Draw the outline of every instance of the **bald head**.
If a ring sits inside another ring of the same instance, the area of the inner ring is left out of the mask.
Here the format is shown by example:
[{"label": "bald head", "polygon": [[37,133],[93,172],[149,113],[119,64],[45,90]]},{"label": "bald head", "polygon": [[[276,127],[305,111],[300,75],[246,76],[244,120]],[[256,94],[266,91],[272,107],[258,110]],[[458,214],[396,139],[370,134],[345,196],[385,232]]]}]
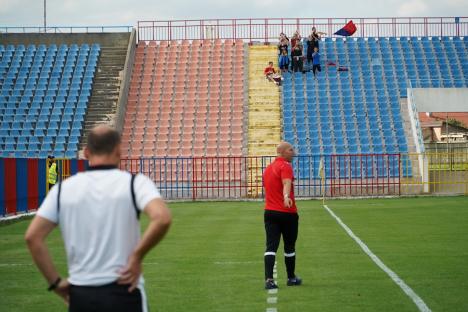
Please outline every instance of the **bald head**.
[{"label": "bald head", "polygon": [[105,125],[99,125],[92,129],[88,135],[87,146],[88,151],[92,155],[109,155],[113,153],[119,145],[121,141],[120,138],[120,134],[114,129],[109,126]]},{"label": "bald head", "polygon": [[277,147],[277,154],[280,155],[287,149],[293,146],[289,143],[284,141],[282,143],[281,141]]},{"label": "bald head", "polygon": [[283,141],[277,146],[277,155],[284,158],[289,161],[291,161],[294,156],[295,155],[293,146],[290,143]]}]

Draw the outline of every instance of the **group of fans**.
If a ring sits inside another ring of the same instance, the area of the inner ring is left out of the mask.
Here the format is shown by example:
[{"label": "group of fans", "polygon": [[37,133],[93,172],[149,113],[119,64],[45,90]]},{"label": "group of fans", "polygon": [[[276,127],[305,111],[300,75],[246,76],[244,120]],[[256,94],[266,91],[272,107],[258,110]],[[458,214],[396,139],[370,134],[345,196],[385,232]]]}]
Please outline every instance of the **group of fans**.
[{"label": "group of fans", "polygon": [[[304,64],[304,59],[305,59],[310,71],[310,66],[312,63],[312,69],[314,76],[321,71],[320,61],[319,44],[322,35],[326,35],[326,33],[318,32],[315,27],[312,27],[312,32],[304,41],[297,30],[290,39],[283,33],[280,34],[278,47],[279,55],[279,63],[280,71],[284,72],[288,71],[305,73]],[[276,71],[273,65],[273,62],[269,62],[269,66],[265,68],[264,73],[267,79],[279,85],[281,84],[281,76]],[[304,42],[306,46],[306,50],[304,52]],[[291,51],[289,51],[289,47],[291,47]]]}]

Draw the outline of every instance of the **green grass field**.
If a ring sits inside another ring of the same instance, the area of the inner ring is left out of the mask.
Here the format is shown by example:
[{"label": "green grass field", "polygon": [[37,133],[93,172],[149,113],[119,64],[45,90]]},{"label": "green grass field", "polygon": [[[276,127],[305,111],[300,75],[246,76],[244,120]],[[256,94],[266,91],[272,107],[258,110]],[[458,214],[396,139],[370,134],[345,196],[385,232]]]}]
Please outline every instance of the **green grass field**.
[{"label": "green grass field", "polygon": [[[277,259],[279,288],[277,305],[267,304],[268,293],[263,288],[263,265],[264,239],[262,202],[216,202],[170,203],[174,218],[172,229],[165,240],[146,257],[144,271],[147,293],[152,311],[265,311],[269,307],[275,307],[280,311],[419,311],[414,303],[359,247],[321,205],[320,201],[302,201],[298,203],[300,213],[300,227],[297,248],[297,273],[305,280],[301,287],[285,287],[285,271],[281,248]],[[327,201],[327,205],[377,256],[418,294],[432,311],[468,311],[468,196],[430,198],[343,200]],[[0,311],[64,311],[65,307],[58,297],[45,291],[46,283],[32,264],[22,237],[30,220],[24,220],[11,224],[0,226]],[[49,241],[52,254],[64,276],[66,272],[64,252],[58,231],[54,231]]]}]

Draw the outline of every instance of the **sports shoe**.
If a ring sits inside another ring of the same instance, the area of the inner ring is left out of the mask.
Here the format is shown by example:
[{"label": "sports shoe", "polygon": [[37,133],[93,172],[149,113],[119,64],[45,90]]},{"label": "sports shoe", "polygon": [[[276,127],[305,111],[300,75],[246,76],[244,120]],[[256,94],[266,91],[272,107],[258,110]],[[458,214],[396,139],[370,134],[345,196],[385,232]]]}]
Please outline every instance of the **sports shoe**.
[{"label": "sports shoe", "polygon": [[287,282],[287,286],[298,286],[302,284],[302,279],[300,277],[296,276],[293,278],[288,278]]},{"label": "sports shoe", "polygon": [[265,289],[269,290],[270,289],[277,289],[278,287],[274,280],[266,280],[265,285]]}]

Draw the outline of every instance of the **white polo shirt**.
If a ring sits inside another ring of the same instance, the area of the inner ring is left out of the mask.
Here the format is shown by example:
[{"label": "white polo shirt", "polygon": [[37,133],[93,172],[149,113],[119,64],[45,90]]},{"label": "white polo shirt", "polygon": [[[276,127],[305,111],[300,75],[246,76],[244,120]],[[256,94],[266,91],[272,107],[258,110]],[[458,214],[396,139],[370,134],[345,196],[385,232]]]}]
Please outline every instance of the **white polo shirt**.
[{"label": "white polo shirt", "polygon": [[[60,196],[60,211],[57,210],[57,201],[58,185],[53,187],[39,208],[37,215],[59,224],[66,249],[69,274],[69,282],[74,285],[89,286],[98,286],[111,283],[119,279],[119,270],[125,267],[128,259],[140,238],[140,226],[133,203],[131,193],[131,174],[117,169],[101,169],[79,173],[63,181]],[[153,181],[140,174],[135,177],[134,186],[136,201],[139,210],[143,210],[150,201],[161,197]],[[144,281],[140,276],[140,286]]]}]

